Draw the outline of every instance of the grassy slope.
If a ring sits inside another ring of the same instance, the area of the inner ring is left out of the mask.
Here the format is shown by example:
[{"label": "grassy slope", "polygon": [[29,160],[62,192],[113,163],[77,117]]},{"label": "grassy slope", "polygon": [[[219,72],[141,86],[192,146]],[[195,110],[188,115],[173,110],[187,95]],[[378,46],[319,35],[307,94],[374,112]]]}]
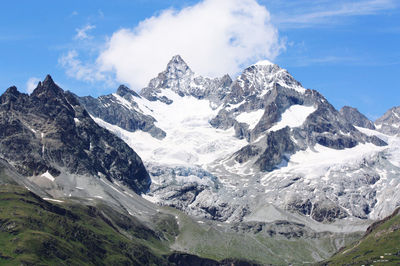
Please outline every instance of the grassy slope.
[{"label": "grassy slope", "polygon": [[154,232],[144,227],[134,219],[120,214],[105,207],[100,209],[92,207],[76,205],[63,205],[53,204],[43,200],[25,189],[14,185],[0,185],[0,264],[15,265],[27,264],[44,265],[111,265],[127,265],[160,265],[167,264],[166,260],[162,255],[168,253],[168,249]]},{"label": "grassy slope", "polygon": [[400,207],[392,215],[381,221],[371,225],[364,237],[359,241],[343,249],[323,264],[328,265],[363,265],[361,264],[370,265],[400,265]]}]

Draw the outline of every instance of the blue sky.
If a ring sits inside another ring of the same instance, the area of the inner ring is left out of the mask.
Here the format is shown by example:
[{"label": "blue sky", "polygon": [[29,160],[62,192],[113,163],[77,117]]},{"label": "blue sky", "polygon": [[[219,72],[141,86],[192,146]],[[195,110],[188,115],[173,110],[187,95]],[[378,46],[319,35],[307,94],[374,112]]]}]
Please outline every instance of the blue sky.
[{"label": "blue sky", "polygon": [[350,1],[304,0],[294,1],[272,0],[227,0],[185,1],[157,0],[75,1],[32,1],[24,0],[3,2],[0,12],[0,92],[14,84],[22,91],[27,91],[27,83],[35,83],[50,73],[59,85],[80,95],[100,95],[113,92],[120,83],[125,83],[137,90],[144,86],[148,79],[163,70],[167,58],[174,53],[182,53],[184,58],[195,71],[212,76],[227,72],[234,76],[241,68],[260,59],[267,58],[285,68],[307,88],[319,90],[337,109],[347,104],[356,107],[373,120],[378,117],[391,107],[400,105],[400,4],[395,0],[358,0]]}]

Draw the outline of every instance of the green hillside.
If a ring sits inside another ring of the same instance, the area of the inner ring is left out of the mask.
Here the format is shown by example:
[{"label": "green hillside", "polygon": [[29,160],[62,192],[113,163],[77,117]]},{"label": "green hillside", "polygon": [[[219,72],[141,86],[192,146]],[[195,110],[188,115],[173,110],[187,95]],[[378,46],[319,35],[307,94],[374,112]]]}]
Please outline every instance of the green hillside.
[{"label": "green hillside", "polygon": [[98,208],[88,206],[68,204],[53,204],[44,200],[23,188],[12,185],[0,185],[0,264],[15,265],[27,264],[44,265],[88,265],[92,264],[99,265],[120,265],[162,265],[168,263],[162,255],[170,252],[160,239],[163,237],[143,226],[133,218],[121,214],[105,206]]},{"label": "green hillside", "polygon": [[369,227],[364,237],[359,241],[341,250],[330,259],[322,264],[325,265],[400,265],[400,208],[398,208],[392,215],[381,221],[375,223]]}]

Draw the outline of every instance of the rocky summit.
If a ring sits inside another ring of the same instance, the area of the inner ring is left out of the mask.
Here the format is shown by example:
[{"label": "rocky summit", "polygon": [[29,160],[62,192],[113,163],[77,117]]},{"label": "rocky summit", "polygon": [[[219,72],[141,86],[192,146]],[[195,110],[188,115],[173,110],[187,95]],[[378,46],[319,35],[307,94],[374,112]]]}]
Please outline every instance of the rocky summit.
[{"label": "rocky summit", "polygon": [[374,130],[376,129],[373,122],[369,120],[366,116],[362,114],[355,108],[348,106],[344,106],[339,111],[342,116],[349,122],[353,125]]},{"label": "rocky summit", "polygon": [[380,118],[375,121],[376,126],[379,131],[386,134],[391,135],[398,135],[399,137],[400,131],[400,106],[396,107],[394,107],[389,110]]}]

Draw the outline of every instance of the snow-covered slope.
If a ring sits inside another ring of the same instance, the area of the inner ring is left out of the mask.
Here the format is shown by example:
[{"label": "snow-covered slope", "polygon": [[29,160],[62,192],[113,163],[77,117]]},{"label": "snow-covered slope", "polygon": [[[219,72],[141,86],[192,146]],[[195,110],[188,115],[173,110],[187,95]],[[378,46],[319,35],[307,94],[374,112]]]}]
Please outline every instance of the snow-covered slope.
[{"label": "snow-covered slope", "polygon": [[[122,107],[135,113],[132,123],[140,126],[144,117],[153,130],[122,128],[116,119],[107,119],[91,111],[92,116],[97,123],[113,132],[136,150],[145,163],[152,179],[152,184],[146,199],[165,205],[176,207],[194,216],[232,223],[243,221],[267,221],[283,219],[292,219],[318,227],[318,223],[333,223],[329,230],[358,231],[359,227],[343,227],[363,219],[375,219],[383,217],[393,211],[394,207],[400,205],[400,199],[394,192],[398,187],[400,172],[397,148],[399,144],[398,138],[355,127],[342,115],[318,92],[304,89],[287,71],[269,62],[261,62],[247,68],[233,81],[227,76],[211,79],[196,75],[179,56],[175,56],[168,65],[139,95],[122,96],[117,92],[109,103],[101,105],[104,113],[111,114]],[[154,129],[164,132],[163,137],[154,133]],[[391,201],[383,200],[385,194]]]},{"label": "snow-covered slope", "polygon": [[166,137],[161,140],[154,138],[146,132],[141,131],[129,132],[118,127],[107,123],[98,118],[94,118],[98,123],[120,136],[131,146],[136,148],[145,162],[156,162],[171,166],[180,165],[188,166],[195,165],[204,166],[218,159],[236,151],[248,143],[244,140],[235,138],[233,128],[224,130],[214,128],[208,123],[218,111],[211,108],[209,100],[199,100],[192,96],[181,97],[176,93],[170,90],[164,90],[159,95],[167,97],[173,101],[170,105],[159,101],[150,101],[144,104],[147,110],[158,121],[154,124],[166,132]]}]

